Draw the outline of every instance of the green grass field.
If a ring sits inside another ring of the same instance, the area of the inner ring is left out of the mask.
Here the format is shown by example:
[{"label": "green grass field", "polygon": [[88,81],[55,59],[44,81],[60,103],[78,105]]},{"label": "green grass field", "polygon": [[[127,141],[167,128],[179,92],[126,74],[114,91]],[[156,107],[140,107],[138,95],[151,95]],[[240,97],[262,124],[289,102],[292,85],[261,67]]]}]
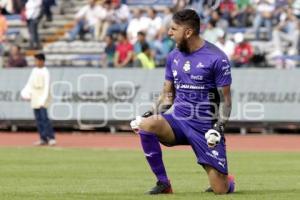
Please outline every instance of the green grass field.
[{"label": "green grass field", "polygon": [[230,169],[236,176],[237,191],[234,195],[219,196],[209,193],[202,192],[207,186],[207,179],[202,168],[195,161],[194,154],[190,151],[172,151],[168,150],[164,152],[165,163],[175,191],[174,195],[147,196],[142,194],[154,185],[155,180],[148,167],[141,151],[78,149],[40,148],[0,148],[0,200],[28,199],[33,200],[56,199],[64,199],[68,200],[81,199],[133,200],[162,199],[202,200],[213,199],[270,200],[285,200],[300,199],[300,153],[245,153],[229,152]]}]

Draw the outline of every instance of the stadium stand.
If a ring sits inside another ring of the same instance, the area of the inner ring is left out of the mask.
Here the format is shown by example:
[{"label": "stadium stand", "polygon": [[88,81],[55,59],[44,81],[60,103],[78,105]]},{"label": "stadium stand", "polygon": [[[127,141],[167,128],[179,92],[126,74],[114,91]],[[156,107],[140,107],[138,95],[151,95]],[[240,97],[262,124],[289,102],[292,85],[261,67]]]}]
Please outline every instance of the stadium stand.
[{"label": "stadium stand", "polygon": [[[128,5],[130,12],[130,18],[122,21],[118,4],[120,0],[98,0],[96,5],[103,6],[105,17],[101,16],[95,26],[95,32],[86,32],[83,37],[77,37],[71,41],[67,34],[74,28],[76,14],[93,0],[58,0],[52,8],[52,19],[41,17],[38,31],[42,45],[41,49],[31,49],[29,43],[29,34],[24,15],[24,11],[4,12],[8,27],[6,38],[1,44],[4,49],[4,67],[18,67],[7,65],[12,47],[16,44],[21,47],[20,55],[26,54],[27,65],[31,68],[34,64],[33,54],[42,50],[46,55],[47,59],[46,64],[49,68],[56,67],[68,71],[83,73],[82,67],[108,68],[114,68],[114,53],[116,49],[118,32],[122,31],[119,23],[128,25],[127,34],[131,43],[134,47],[134,53],[133,60],[138,61],[138,56],[141,52],[143,46],[151,49],[151,53],[147,52],[147,58],[154,58],[156,68],[164,66],[167,54],[174,48],[174,43],[166,36],[171,20],[173,12],[179,9],[186,8],[196,9],[202,20],[201,34],[207,40],[213,35],[213,41],[219,44],[233,63],[246,52],[239,45],[244,41],[247,45],[247,59],[232,67],[255,68],[254,73],[262,68],[287,69],[292,69],[300,66],[300,24],[300,0],[193,0],[165,0],[156,2],[169,2],[169,5],[152,5],[147,1],[136,0],[124,1],[124,11]],[[271,31],[263,23],[255,26],[254,22],[258,16],[269,19],[271,23]],[[141,68],[139,62],[130,62],[137,68]],[[145,71],[154,67],[144,67]],[[106,38],[107,32],[113,33]],[[285,32],[292,33],[285,37]],[[116,73],[118,77],[123,78],[120,74]],[[75,99],[80,98],[73,94]],[[160,71],[155,68],[154,72]],[[238,126],[233,123],[233,127]],[[3,98],[7,99],[5,94]]]},{"label": "stadium stand", "polygon": [[[153,52],[157,66],[163,66],[166,54],[173,48],[172,43],[167,38],[167,31],[173,11],[186,7],[191,7],[197,10],[201,17],[202,23],[201,32],[204,33],[204,38],[209,40],[213,33],[216,35],[215,42],[221,30],[225,33],[225,40],[234,42],[234,38],[235,34],[243,33],[243,38],[253,46],[254,51],[254,55],[247,67],[268,67],[285,68],[287,65],[285,61],[288,61],[288,68],[293,68],[299,65],[299,31],[300,27],[299,22],[299,13],[300,1],[266,0],[230,0],[216,1],[194,0],[180,0],[174,1],[173,8],[171,9],[164,5],[152,7],[145,6],[145,2],[138,4],[134,1],[130,1],[129,8],[131,13],[130,17],[121,16],[120,13],[124,13],[128,6],[124,4],[120,7],[118,7],[119,0],[102,0],[98,1],[94,0],[103,11],[99,17],[99,23],[95,27],[95,33],[86,33],[83,39],[79,37],[69,42],[68,33],[74,26],[74,21],[75,17],[80,10],[88,5],[92,1],[84,0],[64,1],[56,1],[56,6],[52,7],[52,21],[45,18],[41,19],[38,32],[43,45],[41,50],[45,52],[48,57],[47,66],[82,66],[105,67],[100,60],[105,60],[105,43],[103,35],[105,32],[114,34],[122,30],[115,27],[129,25],[130,40],[133,45],[137,39],[136,34],[140,31],[145,31],[147,40]],[[5,15],[9,27],[6,33],[7,38],[4,44],[5,54],[5,60],[7,60],[10,44],[18,44],[26,53],[29,67],[34,64],[31,57],[36,51],[29,48],[29,34],[24,19],[24,15],[21,13]],[[280,31],[279,39],[282,41],[280,51],[273,51],[278,48],[278,42],[276,42],[276,37]],[[284,32],[295,33],[289,38],[282,36]],[[211,23],[215,26],[207,35],[208,28]],[[137,8],[141,14],[136,18]],[[271,29],[265,26],[271,24]],[[214,2],[221,2],[216,6]],[[262,59],[264,63],[259,63]],[[279,59],[284,62],[278,62]],[[267,21],[264,25],[264,20]]]}]

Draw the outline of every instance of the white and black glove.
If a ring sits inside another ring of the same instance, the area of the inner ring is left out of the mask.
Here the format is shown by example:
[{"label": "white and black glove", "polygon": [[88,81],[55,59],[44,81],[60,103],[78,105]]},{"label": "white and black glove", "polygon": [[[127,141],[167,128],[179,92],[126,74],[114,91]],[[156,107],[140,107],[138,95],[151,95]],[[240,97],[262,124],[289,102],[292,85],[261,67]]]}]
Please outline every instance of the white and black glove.
[{"label": "white and black glove", "polygon": [[138,133],[140,128],[139,129],[139,125],[140,125],[142,120],[145,118],[149,117],[154,114],[153,113],[152,111],[148,111],[146,112],[141,116],[136,116],[136,118],[130,122],[130,125],[132,129],[135,133]]},{"label": "white and black glove", "polygon": [[217,146],[220,142],[223,136],[224,130],[224,125],[220,123],[216,123],[213,128],[208,130],[205,134],[205,137],[207,141],[207,144],[209,148],[213,148]]},{"label": "white and black glove", "polygon": [[138,133],[139,131],[139,126],[143,118],[140,116],[136,116],[136,118],[130,122],[130,125],[132,129],[135,133]]},{"label": "white and black glove", "polygon": [[[147,118],[153,115],[154,114],[153,111],[147,111],[141,116],[136,116],[136,118],[130,122],[130,125],[132,129],[135,133],[138,133],[140,128],[139,129],[139,125],[140,125],[142,120],[145,118]],[[169,109],[170,109],[172,105],[162,105],[161,108],[161,112],[159,113],[163,113],[165,112]]]}]

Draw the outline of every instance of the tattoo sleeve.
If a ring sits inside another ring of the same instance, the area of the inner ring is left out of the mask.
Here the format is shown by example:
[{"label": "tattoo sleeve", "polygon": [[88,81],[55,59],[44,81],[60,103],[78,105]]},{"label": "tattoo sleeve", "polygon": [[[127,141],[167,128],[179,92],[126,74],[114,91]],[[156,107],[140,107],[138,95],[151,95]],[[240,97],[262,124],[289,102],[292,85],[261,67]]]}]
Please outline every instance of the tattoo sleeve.
[{"label": "tattoo sleeve", "polygon": [[163,90],[154,106],[153,111],[155,114],[160,113],[165,111],[169,108],[170,108],[173,103],[175,92],[173,83],[169,81],[165,81],[164,83]]},{"label": "tattoo sleeve", "polygon": [[231,95],[230,86],[224,86],[226,87],[222,87],[218,88],[218,92],[220,97],[220,101],[218,117],[218,123],[225,125],[228,120],[229,119],[232,107],[231,99]]}]

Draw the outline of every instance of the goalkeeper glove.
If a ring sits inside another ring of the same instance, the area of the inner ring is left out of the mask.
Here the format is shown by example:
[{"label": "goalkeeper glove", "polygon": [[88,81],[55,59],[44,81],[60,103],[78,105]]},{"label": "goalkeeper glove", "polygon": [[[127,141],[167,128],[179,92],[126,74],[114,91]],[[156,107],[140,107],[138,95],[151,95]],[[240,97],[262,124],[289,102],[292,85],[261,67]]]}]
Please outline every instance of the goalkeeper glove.
[{"label": "goalkeeper glove", "polygon": [[212,129],[209,129],[205,134],[205,138],[207,141],[207,143],[208,147],[213,148],[217,146],[220,142],[222,138],[224,131],[224,124],[222,123],[215,123]]}]

